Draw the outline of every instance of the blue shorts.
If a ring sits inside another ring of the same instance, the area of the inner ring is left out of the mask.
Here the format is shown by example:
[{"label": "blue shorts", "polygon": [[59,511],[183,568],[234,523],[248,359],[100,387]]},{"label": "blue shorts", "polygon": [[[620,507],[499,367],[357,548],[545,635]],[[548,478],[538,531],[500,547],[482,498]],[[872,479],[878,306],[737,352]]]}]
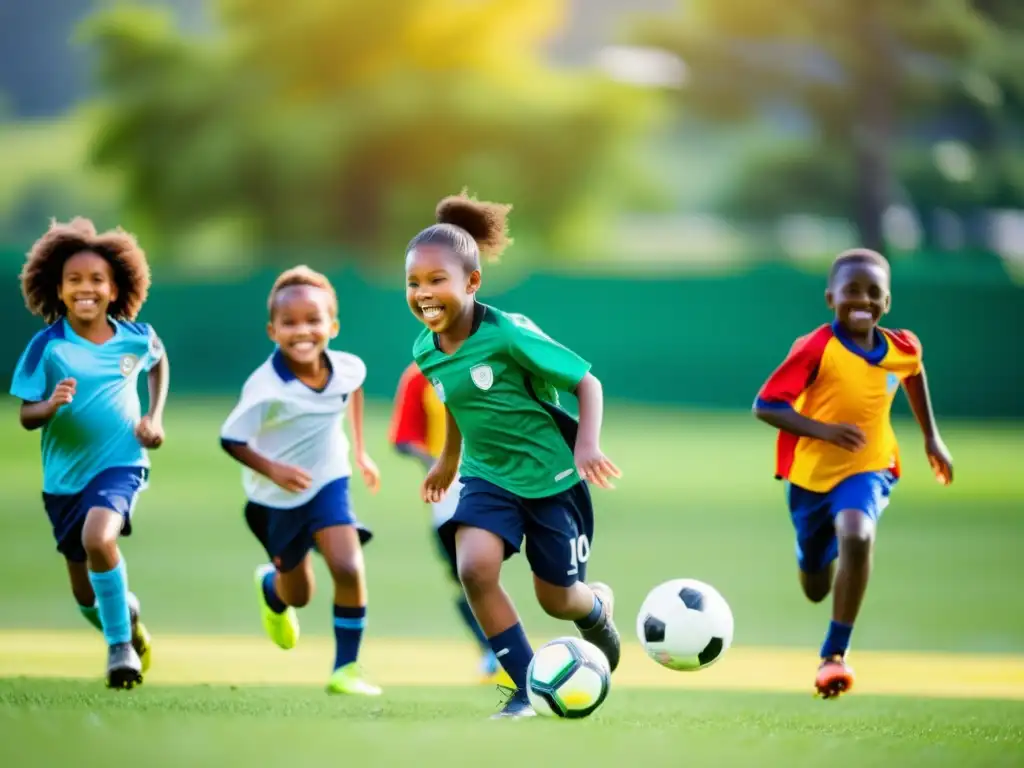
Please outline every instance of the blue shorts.
[{"label": "blue shorts", "polygon": [[278,571],[287,572],[300,565],[310,551],[315,549],[315,533],[329,527],[343,525],[356,526],[362,545],[372,539],[372,533],[354,518],[349,492],[349,478],[345,477],[333,481],[322,487],[314,497],[302,505],[292,508],[278,508],[266,506],[251,501],[246,504],[245,513],[247,525],[263,546]]},{"label": "blue shorts", "polygon": [[848,477],[826,493],[815,492],[787,483],[786,492],[792,521],[796,534],[796,553],[800,570],[806,573],[817,573],[828,567],[838,557],[838,545],[834,525],[835,518],[842,510],[853,509],[863,511],[872,521],[877,521],[888,504],[891,491],[898,479],[889,471],[861,473]]},{"label": "blue shorts", "polygon": [[566,587],[585,579],[594,531],[593,507],[587,483],[582,482],[556,495],[533,499],[523,498],[480,478],[462,477],[463,486],[455,514],[437,530],[451,558],[455,559],[455,531],[462,526],[481,528],[495,534],[505,541],[505,559],[520,550],[524,536],[526,540],[526,556],[533,573],[545,582]]},{"label": "blue shorts", "polygon": [[143,467],[115,467],[101,471],[87,485],[84,489],[75,494],[42,494],[44,506],[51,524],[58,551],[70,562],[86,562],[86,555],[82,540],[82,530],[89,510],[96,507],[110,509],[123,517],[121,536],[131,535],[131,517],[138,494],[147,487],[150,469]]}]

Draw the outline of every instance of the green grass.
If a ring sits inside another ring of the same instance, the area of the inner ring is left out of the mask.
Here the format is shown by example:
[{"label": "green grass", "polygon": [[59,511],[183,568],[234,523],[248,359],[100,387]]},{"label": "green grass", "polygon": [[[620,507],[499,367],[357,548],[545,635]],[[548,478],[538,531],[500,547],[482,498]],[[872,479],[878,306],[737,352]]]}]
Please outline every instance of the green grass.
[{"label": "green grass", "polygon": [[[388,687],[385,698],[372,702],[329,699],[314,687],[148,685],[130,694],[109,693],[92,680],[0,679],[0,765],[107,765],[120,754],[147,766],[262,764],[272,760],[307,766],[330,760],[391,767],[424,758],[432,764],[504,766],[538,758],[543,766],[569,760],[597,766],[698,764],[753,765],[1020,765],[1024,701],[945,700],[855,694],[832,704],[793,694],[617,687],[595,717],[582,722],[488,723],[483,719],[498,701],[493,688]],[[615,493],[595,491],[598,518],[590,574],[616,586],[621,629],[630,640],[634,613],[651,585],[683,575],[706,580],[721,589],[735,611],[737,646],[797,646],[812,660],[828,619],[828,607],[808,605],[797,588],[790,526],[779,484],[772,480],[772,433],[745,416],[611,406],[603,446],[626,472]],[[946,489],[932,481],[913,424],[899,423],[906,472],[881,523],[874,576],[854,640],[855,650],[927,650],[970,653],[1024,653],[1024,565],[1019,552],[1024,536],[1024,434],[1018,425],[946,424],[943,432],[956,460],[956,483]],[[153,635],[260,634],[251,592],[251,571],[263,554],[244,526],[239,471],[218,449],[218,427],[231,402],[174,398],[167,417],[168,443],[153,455],[152,485],[139,502],[133,536],[123,542],[133,588],[141,597]],[[429,514],[416,497],[420,468],[389,453],[385,442],[387,406],[371,403],[368,427],[371,451],[383,470],[383,490],[374,498],[356,483],[354,494],[359,513],[378,535],[367,551],[371,617],[367,648],[390,638],[465,638],[451,604],[453,594],[429,537]],[[0,563],[2,629],[85,629],[70,596],[39,499],[38,436],[19,431],[14,408],[0,408],[0,539],[9,544]],[[504,577],[532,636],[543,639],[566,630],[535,607],[523,558],[512,560]],[[329,633],[329,589],[324,588],[302,613],[304,636]]]},{"label": "green grass", "polygon": [[[145,766],[216,765],[320,765],[340,761],[352,765],[401,766],[424,760],[429,765],[468,766],[520,766],[537,759],[540,765],[665,766],[691,765],[830,766],[896,765],[963,766],[1017,766],[1024,743],[1024,703],[855,698],[827,705],[797,695],[643,692],[626,690],[614,693],[600,711],[586,721],[485,722],[481,718],[498,700],[493,689],[397,689],[378,701],[339,700],[293,688],[147,688],[128,695],[104,692],[93,684],[57,681],[38,682],[0,681],[0,734],[18,733],[16,741],[0,740],[0,756],[9,766],[50,765],[108,766],[121,757]],[[31,743],[47,745],[44,750],[25,751]]]}]

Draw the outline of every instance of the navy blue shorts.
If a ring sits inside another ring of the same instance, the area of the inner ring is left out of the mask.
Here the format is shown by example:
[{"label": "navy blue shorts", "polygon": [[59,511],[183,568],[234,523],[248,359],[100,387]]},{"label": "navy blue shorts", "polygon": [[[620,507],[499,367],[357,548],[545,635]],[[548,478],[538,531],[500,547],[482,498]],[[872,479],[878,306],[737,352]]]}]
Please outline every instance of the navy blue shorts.
[{"label": "navy blue shorts", "polygon": [[843,510],[854,509],[862,511],[873,521],[877,521],[888,504],[891,492],[898,479],[889,471],[861,473],[848,477],[827,493],[815,492],[787,483],[786,490],[791,517],[796,534],[796,553],[800,569],[806,573],[817,573],[828,567],[838,557],[838,544],[834,524],[835,517]]},{"label": "navy blue shorts", "polygon": [[566,587],[585,579],[594,532],[593,508],[587,483],[582,482],[556,495],[533,499],[523,498],[480,478],[462,477],[463,486],[454,516],[437,529],[450,556],[455,559],[455,531],[462,526],[482,528],[504,539],[506,559],[521,549],[524,536],[526,540],[526,556],[533,573],[545,582]]},{"label": "navy blue shorts", "polygon": [[310,551],[315,549],[314,535],[325,528],[341,525],[356,525],[362,545],[372,539],[372,533],[354,518],[349,492],[349,477],[335,480],[324,486],[312,499],[297,507],[285,509],[265,506],[251,501],[245,507],[245,517],[249,528],[263,546],[278,571],[287,572],[300,565]]},{"label": "navy blue shorts", "polygon": [[82,530],[89,510],[96,507],[110,509],[123,517],[121,536],[131,535],[131,517],[138,495],[148,485],[149,469],[142,467],[115,467],[101,471],[77,494],[42,494],[44,506],[52,527],[58,550],[67,560],[74,562],[86,562],[86,555],[82,541]]}]

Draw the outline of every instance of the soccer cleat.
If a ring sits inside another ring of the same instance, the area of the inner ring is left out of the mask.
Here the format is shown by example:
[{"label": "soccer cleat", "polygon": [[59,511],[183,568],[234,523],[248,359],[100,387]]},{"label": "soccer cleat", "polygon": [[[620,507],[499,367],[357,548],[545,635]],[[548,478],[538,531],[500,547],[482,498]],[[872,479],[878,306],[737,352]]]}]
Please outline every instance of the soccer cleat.
[{"label": "soccer cleat", "polygon": [[816,694],[823,699],[835,698],[848,691],[853,687],[854,679],[854,671],[846,662],[842,655],[836,655],[821,660],[815,681]]},{"label": "soccer cleat", "polygon": [[332,694],[371,696],[378,696],[382,694],[382,689],[369,683],[362,678],[357,664],[353,662],[335,670],[328,682],[326,687],[327,693]]},{"label": "soccer cleat", "polygon": [[119,643],[109,647],[107,671],[107,687],[113,689],[120,689],[129,690],[143,682],[142,665],[139,657],[131,643]]},{"label": "soccer cleat", "polygon": [[609,663],[609,671],[614,672],[620,662],[621,648],[621,641],[619,633],[613,621],[614,595],[610,587],[606,584],[599,582],[595,582],[589,585],[602,603],[603,607],[602,615],[595,626],[585,629],[577,627],[582,638],[594,644],[606,655]]},{"label": "soccer cleat", "polygon": [[263,588],[263,580],[266,574],[275,570],[272,565],[262,565],[256,569],[254,577],[264,628],[269,638],[279,647],[286,650],[296,647],[300,632],[297,614],[294,608],[289,606],[281,613],[275,613],[267,603]]},{"label": "soccer cleat", "polygon": [[510,688],[503,686],[498,686],[508,697],[500,710],[492,715],[491,719],[517,719],[537,716],[536,712],[531,705],[525,690]]}]

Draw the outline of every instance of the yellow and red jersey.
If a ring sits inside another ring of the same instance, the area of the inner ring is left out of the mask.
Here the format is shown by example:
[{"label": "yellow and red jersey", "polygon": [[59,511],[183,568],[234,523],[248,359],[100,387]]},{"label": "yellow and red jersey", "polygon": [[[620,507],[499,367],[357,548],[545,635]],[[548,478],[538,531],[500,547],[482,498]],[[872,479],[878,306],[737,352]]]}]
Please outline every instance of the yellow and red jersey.
[{"label": "yellow and red jersey", "polygon": [[414,445],[435,457],[439,456],[443,448],[445,438],[446,420],[444,408],[433,388],[420,371],[416,364],[412,363],[404,370],[397,389],[391,423],[390,438],[392,445],[407,443]]},{"label": "yellow and red jersey", "polygon": [[898,446],[890,416],[895,393],[904,379],[921,372],[922,350],[919,339],[909,331],[877,328],[874,349],[865,351],[852,340],[838,323],[834,321],[798,339],[783,362],[771,375],[758,393],[757,406],[761,408],[792,408],[803,415],[821,422],[854,424],[864,432],[868,443],[861,450],[852,452],[826,442],[781,431],[777,442],[776,477],[811,491],[827,492],[847,477],[864,472],[889,470],[899,477],[900,465]]}]

